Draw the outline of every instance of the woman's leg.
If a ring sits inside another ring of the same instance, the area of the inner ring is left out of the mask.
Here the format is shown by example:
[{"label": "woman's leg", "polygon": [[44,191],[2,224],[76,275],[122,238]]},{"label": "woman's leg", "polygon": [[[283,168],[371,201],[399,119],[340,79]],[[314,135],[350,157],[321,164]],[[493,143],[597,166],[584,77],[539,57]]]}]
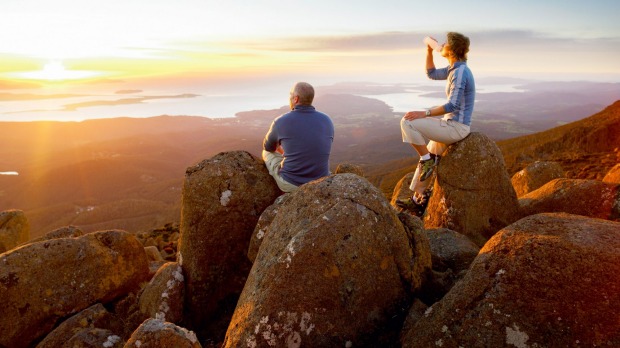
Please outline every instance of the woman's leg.
[{"label": "woman's leg", "polygon": [[[403,142],[409,142],[421,156],[423,151],[419,151],[417,147],[423,147],[426,152],[439,156],[444,152],[447,146],[462,139],[469,134],[469,126],[464,125],[455,121],[435,118],[425,118],[408,121],[403,118],[401,121],[401,130],[403,138]],[[420,181],[421,171],[421,166],[418,166],[409,188],[414,192],[414,196],[422,197],[430,182],[425,180]],[[425,143],[425,139],[431,139],[427,146]]]}]

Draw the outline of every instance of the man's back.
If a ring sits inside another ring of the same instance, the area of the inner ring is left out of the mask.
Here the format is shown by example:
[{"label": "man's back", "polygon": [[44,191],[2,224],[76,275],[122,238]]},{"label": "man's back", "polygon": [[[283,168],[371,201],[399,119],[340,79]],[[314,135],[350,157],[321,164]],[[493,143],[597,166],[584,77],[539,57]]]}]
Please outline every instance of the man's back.
[{"label": "man's back", "polygon": [[274,151],[279,143],[284,151],[284,158],[279,174],[287,181],[298,186],[330,174],[329,169],[329,157],[334,136],[334,127],[332,121],[326,114],[316,111],[314,107],[307,105],[296,105],[292,111],[279,117],[273,122],[272,126],[265,139],[264,148],[268,151]]}]

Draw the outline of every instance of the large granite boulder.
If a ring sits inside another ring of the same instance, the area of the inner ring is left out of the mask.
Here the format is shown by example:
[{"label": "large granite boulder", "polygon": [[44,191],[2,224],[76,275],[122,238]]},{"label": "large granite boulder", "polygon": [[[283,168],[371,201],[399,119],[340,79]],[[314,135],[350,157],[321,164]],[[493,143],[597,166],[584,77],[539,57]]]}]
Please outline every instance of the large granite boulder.
[{"label": "large granite boulder", "polygon": [[164,347],[185,348],[200,348],[201,346],[194,332],[162,320],[149,318],[137,328],[124,346],[124,348],[160,348]]},{"label": "large granite boulder", "polygon": [[28,241],[30,237],[30,226],[24,212],[20,210],[8,210],[0,212],[0,254],[12,249],[19,245]]},{"label": "large granite boulder", "polygon": [[614,220],[620,218],[620,184],[614,183],[607,183],[596,180],[572,179],[555,179],[540,188],[521,197],[519,201],[522,216],[526,216],[546,212],[562,212],[587,216],[597,218]]},{"label": "large granite boulder", "polygon": [[168,263],[162,266],[144,289],[139,300],[141,312],[147,317],[159,319],[176,324],[180,324],[183,317],[184,286],[185,284],[181,266],[176,262],[172,263]]},{"label": "large granite boulder", "polygon": [[457,232],[444,228],[439,229],[423,230],[429,241],[432,264],[432,273],[420,294],[419,298],[429,305],[439,300],[451,289],[454,284],[464,276],[466,271],[479,252],[480,248],[467,237]]},{"label": "large granite boulder", "polygon": [[92,348],[96,347],[115,348],[122,348],[125,342],[123,341],[121,337],[106,329],[92,328],[88,328],[78,332],[67,341],[60,346],[56,346],[56,348]]},{"label": "large granite boulder", "polygon": [[440,228],[447,228],[463,234],[470,238],[476,245],[481,246],[500,229],[512,223],[518,219],[518,203],[515,191],[506,170],[502,154],[496,144],[488,137],[480,133],[473,132],[463,140],[450,146],[443,154],[437,169],[437,176],[424,218],[425,228],[429,229]]},{"label": "large granite boulder", "polygon": [[26,244],[30,244],[42,241],[57,239],[64,238],[75,238],[84,235],[84,232],[79,228],[75,226],[66,226],[51,231],[40,237],[32,239],[22,245]]},{"label": "large granite boulder", "polygon": [[183,190],[179,250],[179,261],[182,266],[186,284],[185,303],[185,326],[195,331],[202,341],[208,340],[222,340],[239,295],[243,288],[251,266],[246,256],[251,236],[258,219],[265,208],[272,204],[280,192],[274,180],[269,174],[262,160],[242,151],[219,154],[194,166],[187,169]]},{"label": "large granite boulder", "polygon": [[278,213],[280,208],[292,195],[288,193],[285,193],[277,198],[274,203],[265,209],[259,218],[251,238],[247,256],[252,263],[255,261],[259,249],[265,236],[268,235],[271,224]]},{"label": "large granite boulder", "polygon": [[426,310],[424,315],[403,333],[403,347],[598,347],[620,347],[620,322],[617,317],[620,312],[620,223],[560,213],[553,213],[529,216],[501,230],[483,247],[464,278],[454,286],[444,298]]},{"label": "large granite boulder", "polygon": [[532,191],[537,189],[553,179],[561,178],[565,177],[564,170],[558,162],[544,161],[538,161],[529,165],[522,170],[514,174],[511,180],[513,186],[518,197],[522,196]]},{"label": "large granite boulder", "polygon": [[112,230],[92,233],[78,238],[69,238],[38,242],[21,247],[0,255],[0,320],[0,346],[15,347],[27,347],[30,343],[47,334],[60,319],[79,312],[98,302],[106,303],[131,291],[147,280],[148,266],[143,246],[134,235],[123,231]]},{"label": "large granite boulder", "polygon": [[[316,347],[383,346],[396,337],[412,298],[412,292],[418,290],[426,271],[430,270],[430,257],[427,240],[414,240],[416,235],[423,236],[414,231],[407,231],[380,191],[363,178],[353,174],[337,174],[304,185],[280,205],[263,239],[251,271],[238,303],[224,342],[224,347],[265,347],[269,346]],[[415,244],[427,242],[425,248]]]},{"label": "large granite boulder", "polygon": [[618,163],[607,172],[602,181],[607,183],[611,183],[620,184],[620,163]]},{"label": "large granite boulder", "polygon": [[416,172],[412,172],[407,174],[399,180],[394,189],[392,197],[390,202],[393,207],[398,208],[396,201],[400,199],[401,200],[411,197],[413,193],[409,188],[411,182]]},{"label": "large granite boulder", "polygon": [[101,304],[97,303],[64,321],[41,341],[35,348],[57,348],[66,346],[71,347],[65,344],[82,331],[89,331],[92,335],[92,329],[106,330],[113,334],[109,336],[122,336],[123,329],[123,325],[119,318],[112,314]]},{"label": "large granite boulder", "polygon": [[342,163],[337,166],[337,167],[334,173],[334,174],[338,174],[351,173],[363,177],[364,175],[363,168],[362,170],[361,166],[350,163]]},{"label": "large granite boulder", "polygon": [[445,271],[450,269],[456,273],[468,269],[471,263],[479,253],[480,248],[467,237],[457,232],[444,228],[439,229],[425,230],[424,233],[429,239],[433,269],[439,271]]}]

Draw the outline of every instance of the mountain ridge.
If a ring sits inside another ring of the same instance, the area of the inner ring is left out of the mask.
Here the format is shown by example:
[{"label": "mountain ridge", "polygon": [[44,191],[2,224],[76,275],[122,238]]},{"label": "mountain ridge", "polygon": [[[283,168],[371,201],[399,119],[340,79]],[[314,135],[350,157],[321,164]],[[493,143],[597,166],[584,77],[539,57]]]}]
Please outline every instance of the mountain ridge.
[{"label": "mountain ridge", "polygon": [[534,161],[541,160],[556,161],[562,165],[570,178],[585,179],[602,179],[608,170],[620,161],[620,99],[601,111],[589,117],[544,131],[537,133],[499,141],[497,143],[502,151],[508,172],[512,175]]}]

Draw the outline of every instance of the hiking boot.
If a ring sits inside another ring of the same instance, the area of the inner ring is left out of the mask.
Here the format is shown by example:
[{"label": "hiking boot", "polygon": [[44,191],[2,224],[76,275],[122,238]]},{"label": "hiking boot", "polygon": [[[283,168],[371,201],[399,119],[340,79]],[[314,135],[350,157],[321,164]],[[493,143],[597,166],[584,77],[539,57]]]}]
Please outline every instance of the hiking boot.
[{"label": "hiking boot", "polygon": [[429,178],[433,172],[436,165],[437,165],[439,157],[434,154],[430,153],[430,159],[426,160],[420,160],[418,165],[420,169],[420,174],[419,181],[422,182]]}]

